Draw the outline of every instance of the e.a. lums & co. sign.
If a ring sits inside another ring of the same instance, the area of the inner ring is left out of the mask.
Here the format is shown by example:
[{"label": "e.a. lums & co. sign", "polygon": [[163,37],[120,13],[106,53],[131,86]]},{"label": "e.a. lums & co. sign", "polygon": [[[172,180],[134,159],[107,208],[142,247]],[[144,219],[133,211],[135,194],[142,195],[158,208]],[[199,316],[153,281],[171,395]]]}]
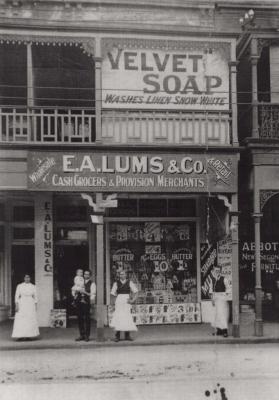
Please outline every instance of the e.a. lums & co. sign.
[{"label": "e.a. lums & co. sign", "polygon": [[126,154],[116,152],[108,154],[96,152],[53,152],[28,152],[28,189],[33,190],[67,191],[138,192],[226,192],[231,193],[237,191],[237,160],[235,155],[203,154],[155,154],[151,153],[139,154],[132,153]]}]

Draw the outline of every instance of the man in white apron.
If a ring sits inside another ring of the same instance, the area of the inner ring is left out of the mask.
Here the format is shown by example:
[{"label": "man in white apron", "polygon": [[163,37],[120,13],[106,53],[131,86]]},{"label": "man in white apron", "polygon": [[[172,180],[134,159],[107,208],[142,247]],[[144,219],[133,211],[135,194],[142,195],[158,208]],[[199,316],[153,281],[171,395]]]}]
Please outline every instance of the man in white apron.
[{"label": "man in white apron", "polygon": [[228,327],[229,311],[229,307],[227,299],[227,287],[228,285],[226,280],[221,274],[222,269],[221,266],[216,266],[214,269],[212,286],[211,291],[212,303],[214,310],[212,324],[212,326],[215,330],[212,335],[223,335],[224,337],[228,337]]},{"label": "man in white apron", "polygon": [[130,331],[137,331],[137,328],[133,320],[131,313],[131,304],[136,300],[138,291],[137,288],[133,282],[127,279],[125,271],[121,271],[120,274],[119,279],[114,283],[110,294],[116,297],[115,304],[115,310],[111,321],[110,326],[114,328],[116,332],[114,341],[118,342],[120,339],[120,332],[123,331],[125,332],[125,340],[132,340],[130,335]]}]

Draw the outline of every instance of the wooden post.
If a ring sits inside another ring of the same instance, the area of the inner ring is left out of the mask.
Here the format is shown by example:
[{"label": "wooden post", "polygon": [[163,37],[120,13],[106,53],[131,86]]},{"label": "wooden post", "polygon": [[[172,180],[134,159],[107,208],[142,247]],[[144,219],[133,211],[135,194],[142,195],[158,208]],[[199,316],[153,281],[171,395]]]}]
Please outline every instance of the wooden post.
[{"label": "wooden post", "polygon": [[261,217],[262,217],[260,205],[260,199],[258,185],[257,172],[257,168],[254,164],[254,178],[253,187],[254,185],[253,194],[253,215],[254,221],[255,259],[255,313],[255,336],[263,336],[263,331],[262,308],[262,295],[261,272],[261,253],[260,246],[261,242],[260,227]]},{"label": "wooden post", "polygon": [[254,38],[251,41],[251,49],[250,47],[251,52],[250,57],[252,69],[252,135],[255,139],[259,137],[258,114],[258,79],[257,66],[259,58],[258,49],[258,40]]},{"label": "wooden post", "polygon": [[[32,140],[36,134],[34,131],[33,127],[33,123],[32,116],[30,117],[29,116],[30,113],[32,115],[32,109],[34,106],[34,83],[33,68],[32,47],[32,43],[28,43],[27,46],[27,118],[28,136],[28,140]],[[32,134],[33,131],[33,136]]]},{"label": "wooden post", "polygon": [[238,220],[239,215],[238,210],[238,195],[233,193],[232,198],[232,203],[231,222],[231,226],[232,248],[232,334],[235,338],[240,336],[239,309],[239,243]]},{"label": "wooden post", "polygon": [[[262,297],[261,274],[261,266],[260,237],[260,223],[262,215],[261,213],[254,212],[253,216],[254,218],[255,243],[255,258],[256,272],[255,270],[256,275],[255,296],[255,336],[263,336],[263,331],[262,308]],[[254,194],[255,197],[258,194]]]},{"label": "wooden post", "polygon": [[[96,224],[96,240],[97,262],[96,275],[97,297],[97,307],[96,305],[97,311],[97,341],[104,341],[104,314],[105,310],[104,301],[104,224]],[[96,203],[99,204],[102,199],[102,194],[97,192],[96,197]]]},{"label": "wooden post", "polygon": [[96,46],[94,59],[95,65],[95,114],[96,122],[95,120],[96,134],[96,142],[101,142],[102,138],[102,114],[101,116],[102,110],[102,73],[101,69],[102,65],[101,42],[101,38],[96,38]]},{"label": "wooden post", "polygon": [[34,89],[33,72],[33,68],[32,49],[32,43],[28,43],[27,46],[27,104],[28,108],[32,108],[34,105]]},{"label": "wooden post", "polygon": [[231,93],[231,100],[232,120],[232,130],[231,135],[232,139],[232,143],[234,146],[238,146],[238,136],[237,115],[237,87],[236,83],[237,73],[237,64],[239,64],[235,61],[231,61],[229,64],[230,70]]}]

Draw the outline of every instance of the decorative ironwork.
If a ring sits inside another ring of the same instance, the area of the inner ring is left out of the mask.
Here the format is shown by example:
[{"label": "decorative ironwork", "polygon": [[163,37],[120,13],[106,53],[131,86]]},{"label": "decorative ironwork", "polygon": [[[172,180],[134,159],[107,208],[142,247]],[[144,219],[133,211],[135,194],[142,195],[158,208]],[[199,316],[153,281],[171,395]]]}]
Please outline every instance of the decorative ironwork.
[{"label": "decorative ironwork", "polygon": [[261,138],[270,138],[279,139],[279,105],[265,104],[260,104],[259,107],[259,115],[260,119],[259,128],[259,133]]},{"label": "decorative ironwork", "polygon": [[114,48],[129,49],[147,49],[189,51],[201,50],[205,53],[212,53],[216,51],[222,52],[222,53],[227,60],[230,61],[230,43],[228,42],[199,41],[197,40],[187,41],[183,40],[151,39],[129,38],[102,38],[102,52],[103,56]]},{"label": "decorative ironwork", "polygon": [[264,207],[270,198],[272,198],[274,195],[279,194],[279,190],[260,190],[260,207],[261,211],[262,211]]},{"label": "decorative ironwork", "polygon": [[0,34],[0,43],[5,43],[14,45],[15,44],[25,44],[31,43],[35,45],[50,46],[73,46],[81,48],[81,50],[89,56],[94,57],[95,51],[95,39],[87,37],[80,37],[76,38],[63,36],[53,36],[25,35],[12,35]]}]

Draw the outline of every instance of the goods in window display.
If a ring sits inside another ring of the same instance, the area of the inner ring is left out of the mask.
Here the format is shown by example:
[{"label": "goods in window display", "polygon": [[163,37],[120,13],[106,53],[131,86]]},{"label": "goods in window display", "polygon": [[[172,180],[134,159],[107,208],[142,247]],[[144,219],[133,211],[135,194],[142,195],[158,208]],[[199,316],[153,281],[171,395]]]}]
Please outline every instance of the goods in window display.
[{"label": "goods in window display", "polygon": [[182,323],[201,322],[200,308],[197,302],[197,282],[195,222],[180,223],[154,222],[144,222],[135,224],[120,223],[110,224],[110,246],[111,280],[117,279],[119,272],[122,268],[127,272],[128,278],[138,287],[138,297],[136,303],[132,308],[132,313],[137,324]]},{"label": "goods in window display", "polygon": [[[133,305],[131,308],[131,312],[133,320],[136,325],[162,324],[195,323],[201,323],[201,312],[199,303],[188,303],[186,304],[171,304],[149,305]],[[114,310],[114,306],[108,306],[108,319],[110,324]]]}]

